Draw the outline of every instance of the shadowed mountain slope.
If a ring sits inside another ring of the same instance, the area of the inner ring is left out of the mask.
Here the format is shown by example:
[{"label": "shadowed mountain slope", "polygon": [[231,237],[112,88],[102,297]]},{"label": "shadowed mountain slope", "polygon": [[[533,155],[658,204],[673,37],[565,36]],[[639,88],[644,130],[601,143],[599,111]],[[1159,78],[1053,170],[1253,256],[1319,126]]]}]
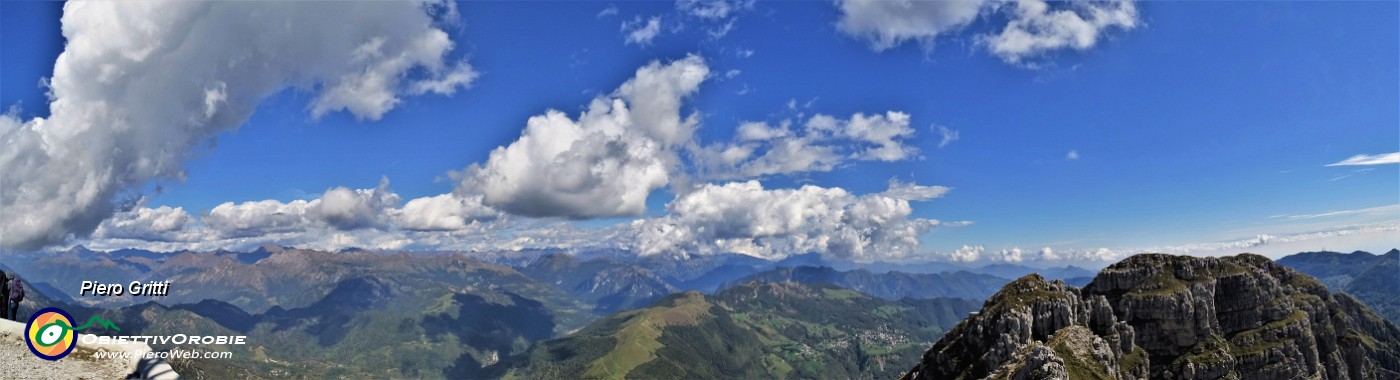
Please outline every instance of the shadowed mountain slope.
[{"label": "shadowed mountain slope", "polygon": [[667,297],[646,308],[622,312],[601,319],[569,337],[542,342],[501,370],[510,378],[893,378],[903,370],[899,363],[915,360],[926,345],[944,331],[942,327],[955,322],[976,306],[973,301],[950,299],[887,301],[847,289],[826,285],[753,282],[729,288],[709,296],[694,291]]}]

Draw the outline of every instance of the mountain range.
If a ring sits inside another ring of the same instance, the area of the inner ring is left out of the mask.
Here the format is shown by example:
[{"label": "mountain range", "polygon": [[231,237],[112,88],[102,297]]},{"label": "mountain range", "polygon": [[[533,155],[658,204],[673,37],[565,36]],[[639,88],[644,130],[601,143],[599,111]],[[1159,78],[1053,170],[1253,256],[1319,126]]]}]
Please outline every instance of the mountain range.
[{"label": "mountain range", "polygon": [[324,298],[304,307],[284,309],[277,305],[262,313],[250,314],[229,303],[215,300],[169,306],[151,302],[114,309],[83,308],[69,311],[80,320],[97,313],[115,322],[123,330],[106,335],[155,334],[247,335],[249,345],[154,345],[156,349],[189,348],[233,352],[233,358],[215,363],[173,363],[182,374],[196,369],[210,379],[247,376],[274,377],[290,374],[311,377],[423,377],[480,378],[479,370],[508,356],[522,352],[533,343],[578,328],[558,306],[497,289],[477,287],[423,291],[400,280],[372,276],[343,279]]},{"label": "mountain range", "polygon": [[[1366,309],[1369,304],[1384,313],[1395,285],[1395,255],[1304,253],[1273,262],[1253,254],[1217,259],[1138,254],[1091,277],[1076,267],[1047,268],[1014,281],[988,273],[1014,274],[1038,269],[1016,265],[995,265],[936,272],[833,269],[844,264],[807,254],[774,262],[741,255],[715,255],[685,259],[606,252],[401,253],[352,250],[329,252],[268,246],[251,252],[72,251],[7,257],[6,269],[20,273],[32,291],[25,307],[60,306],[81,320],[100,314],[123,328],[119,334],[247,334],[250,345],[199,348],[234,352],[231,360],[172,360],[178,372],[192,378],[284,377],[529,378],[897,378],[979,378],[983,377],[1074,378],[1264,378],[1268,377],[1385,378],[1396,373],[1397,334],[1394,325]],[[76,278],[125,283],[133,279],[172,280],[172,295],[164,298],[69,297]],[[1302,273],[1319,273],[1322,282]]]},{"label": "mountain range", "polygon": [[[834,270],[818,255],[797,255],[776,262],[734,253],[681,259],[663,256],[632,256],[608,251],[570,254],[552,251],[471,253],[443,252],[412,253],[353,250],[330,252],[268,246],[249,252],[216,251],[204,252],[183,251],[163,253],[131,249],[106,252],[89,250],[80,246],[63,252],[14,254],[7,257],[6,265],[55,299],[73,299],[74,303],[94,307],[123,307],[147,301],[130,295],[114,297],[76,296],[77,284],[84,280],[124,284],[134,281],[171,281],[171,293],[159,300],[164,304],[196,303],[208,298],[225,301],[255,314],[276,306],[291,308],[305,306],[323,297],[340,280],[363,275],[416,276],[426,280],[454,284],[495,285],[542,297],[565,296],[583,304],[588,312],[604,313],[644,306],[672,293],[693,290],[711,294],[725,286],[754,280],[793,281],[853,287],[886,299],[949,297],[982,299],[1010,279],[980,272],[1029,273],[1037,269],[1015,265],[1001,265],[952,271],[907,273],[898,271]],[[1064,278],[1083,275],[1084,270],[1071,267],[1056,271]]]},{"label": "mountain range", "polygon": [[750,275],[736,281],[738,283],[745,283],[754,281],[777,282],[793,282],[811,284],[827,284],[851,289],[885,299],[952,297],[979,300],[984,299],[1009,280],[991,275],[973,273],[965,271],[918,274],[899,272],[877,273],[862,269],[857,269],[843,272],[827,267],[797,266],[799,267],[782,267]]},{"label": "mountain range", "polygon": [[1278,263],[1316,277],[1334,291],[1340,291],[1352,295],[1367,305],[1374,311],[1394,323],[1400,323],[1400,249],[1393,249],[1382,255],[1375,255],[1368,252],[1358,251],[1348,254],[1335,252],[1305,252],[1281,258]]},{"label": "mountain range", "polygon": [[678,288],[645,268],[609,259],[580,260],[568,254],[551,253],[518,268],[521,273],[536,281],[551,284],[584,302],[595,305],[598,310],[608,312],[645,306],[665,296],[679,292]]},{"label": "mountain range", "polygon": [[[501,367],[496,364],[524,352],[539,341],[565,336],[609,314],[648,307],[668,296],[698,290],[713,292],[739,278],[786,265],[819,263],[813,255],[775,262],[739,255],[722,255],[686,260],[646,257],[629,259],[609,254],[568,255],[556,252],[471,256],[458,253],[405,253],[352,250],[330,252],[269,246],[250,252],[223,251],[158,253],[138,250],[102,252],[76,248],[65,252],[10,256],[6,262],[40,293],[31,297],[36,306],[61,306],[81,320],[100,314],[123,328],[122,335],[137,332],[156,334],[190,333],[247,335],[254,345],[201,348],[233,351],[235,359],[219,361],[185,360],[172,362],[180,371],[213,378],[302,374],[314,377],[419,377],[478,378]],[[124,284],[130,281],[171,280],[171,295],[159,298],[117,297],[69,297],[78,279]],[[938,300],[965,306],[942,314],[949,326],[976,301]],[[874,302],[918,306],[920,300],[890,301],[862,295]],[[900,278],[895,273],[864,274],[864,278]],[[896,372],[902,365],[887,367]]]}]

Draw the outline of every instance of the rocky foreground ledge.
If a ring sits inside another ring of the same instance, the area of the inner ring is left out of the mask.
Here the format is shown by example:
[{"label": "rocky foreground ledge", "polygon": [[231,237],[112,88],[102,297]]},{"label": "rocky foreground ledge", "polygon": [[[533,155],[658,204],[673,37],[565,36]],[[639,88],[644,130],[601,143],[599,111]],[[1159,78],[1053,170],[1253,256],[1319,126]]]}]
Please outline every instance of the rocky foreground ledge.
[{"label": "rocky foreground ledge", "polygon": [[1158,379],[1400,379],[1400,328],[1376,315],[1347,294],[1332,294],[1319,281],[1252,253],[1217,259],[1144,253],[1105,268],[1083,289],[1031,274],[1012,282],[986,301],[981,311],[967,318],[931,347],[904,379]]},{"label": "rocky foreground ledge", "polygon": [[[7,320],[0,320],[0,377],[10,378],[57,379],[124,379],[136,372],[138,378],[151,378],[145,376],[156,374],[156,379],[178,379],[180,375],[173,373],[163,361],[142,363],[138,358],[152,350],[147,344],[135,342],[116,344],[78,344],[67,357],[57,361],[50,361],[39,358],[30,352],[24,341],[24,332],[25,324]],[[131,360],[115,359],[99,359],[94,355],[98,352],[132,352]],[[146,370],[138,372],[138,368]]]}]

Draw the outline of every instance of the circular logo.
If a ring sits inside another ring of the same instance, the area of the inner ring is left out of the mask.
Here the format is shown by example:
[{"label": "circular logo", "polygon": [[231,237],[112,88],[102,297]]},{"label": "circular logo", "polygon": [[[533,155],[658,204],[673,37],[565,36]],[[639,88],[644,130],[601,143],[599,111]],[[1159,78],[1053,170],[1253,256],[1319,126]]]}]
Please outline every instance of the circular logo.
[{"label": "circular logo", "polygon": [[73,329],[73,318],[66,312],[57,308],[50,307],[38,311],[32,315],[25,329],[25,341],[32,353],[40,358],[52,361],[58,360],[68,355],[75,347],[75,333]]}]

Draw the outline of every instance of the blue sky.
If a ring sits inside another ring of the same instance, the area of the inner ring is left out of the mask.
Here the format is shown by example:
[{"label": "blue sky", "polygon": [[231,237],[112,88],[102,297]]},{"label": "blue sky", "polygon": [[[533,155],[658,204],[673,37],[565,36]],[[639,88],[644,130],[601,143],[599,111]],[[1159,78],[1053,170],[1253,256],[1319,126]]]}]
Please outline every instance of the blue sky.
[{"label": "blue sky", "polygon": [[[457,19],[433,21],[455,44],[441,59],[468,63],[478,76],[452,93],[406,96],[375,120],[344,110],[315,117],[310,110],[324,84],[281,89],[258,101],[252,114],[235,129],[212,134],[218,143],[193,145],[182,176],[158,175],[128,184],[113,198],[146,196],[141,208],[177,207],[196,217],[226,202],[314,200],[334,188],[373,189],[383,177],[402,201],[462,191],[454,172],[488,161],[491,151],[520,139],[527,119],[553,108],[576,118],[595,97],[606,97],[645,66],[699,56],[710,73],[681,107],[682,114],[698,113],[699,126],[691,140],[698,145],[728,144],[742,121],[802,123],[816,113],[842,118],[895,111],[909,115],[907,145],[917,152],[894,161],[848,159],[827,170],[695,181],[717,185],[756,178],[766,190],[813,186],[842,189],[858,196],[885,192],[890,180],[951,188],[938,199],[910,201],[911,218],[972,223],[920,230],[912,258],[935,258],[963,247],[1075,250],[1160,248],[1345,229],[1362,225],[1382,228],[1341,240],[1324,234],[1283,244],[1227,250],[1380,249],[1400,245],[1395,226],[1400,223],[1400,175],[1395,164],[1327,166],[1357,155],[1391,154],[1400,148],[1400,6],[1392,2],[1133,2],[1133,26],[1103,26],[1089,48],[1062,47],[1024,54],[1017,63],[989,51],[989,39],[1018,16],[1012,5],[984,5],[974,20],[880,49],[874,39],[843,29],[842,19],[853,16],[840,4],[781,2],[738,3],[722,17],[707,17],[671,2],[464,2],[456,5]],[[17,107],[16,120],[50,116],[40,78],[50,77],[65,41],[60,29],[61,3],[7,1],[3,6],[3,74],[0,78],[0,105]],[[666,217],[666,204],[688,190],[673,187],[696,159],[684,154],[668,185],[650,191],[645,214],[584,218],[513,218],[556,228],[569,225],[613,234],[634,220]],[[113,239],[110,226],[92,237],[80,230],[55,244],[138,244],[142,239]],[[627,43],[628,34],[656,17],[659,31],[645,43]],[[956,132],[957,138],[944,144],[940,127]],[[424,74],[418,67],[400,73],[407,78]],[[1301,217],[1329,212],[1367,210],[1328,216]],[[1053,10],[1076,9],[1065,4],[1050,4]]]}]

